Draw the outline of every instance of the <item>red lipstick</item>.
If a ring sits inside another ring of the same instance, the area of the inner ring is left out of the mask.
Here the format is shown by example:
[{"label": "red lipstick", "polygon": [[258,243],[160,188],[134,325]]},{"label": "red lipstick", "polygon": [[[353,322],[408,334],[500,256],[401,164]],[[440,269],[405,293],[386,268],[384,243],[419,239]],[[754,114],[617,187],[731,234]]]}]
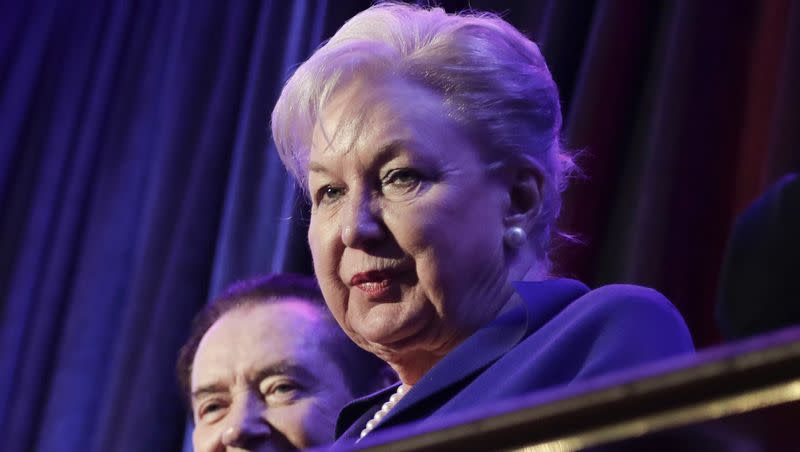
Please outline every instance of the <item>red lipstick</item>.
[{"label": "red lipstick", "polygon": [[391,285],[392,279],[390,272],[379,270],[372,270],[355,274],[350,281],[351,286],[356,287],[365,293],[370,298],[379,298],[388,294]]}]

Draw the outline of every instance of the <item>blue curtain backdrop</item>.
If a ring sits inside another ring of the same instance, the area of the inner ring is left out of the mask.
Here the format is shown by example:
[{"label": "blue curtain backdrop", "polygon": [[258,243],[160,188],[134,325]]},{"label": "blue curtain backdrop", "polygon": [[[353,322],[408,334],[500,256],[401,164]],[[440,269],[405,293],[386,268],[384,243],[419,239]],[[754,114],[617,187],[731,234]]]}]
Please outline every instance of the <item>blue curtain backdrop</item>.
[{"label": "blue curtain backdrop", "polygon": [[[368,1],[143,0],[119,1],[0,0],[0,449],[7,451],[170,451],[181,449],[186,418],[174,380],[173,364],[194,312],[231,281],[267,271],[311,271],[305,243],[304,207],[272,148],[267,119],[286,75],[347,18],[369,5]],[[562,250],[558,271],[597,284],[615,281],[644,283],[665,292],[685,315],[700,346],[717,340],[711,314],[724,243],[734,216],[771,181],[800,165],[798,122],[800,115],[800,8],[796,2],[693,2],[471,1],[471,7],[507,12],[506,18],[540,42],[561,90],[567,122],[567,144],[585,150],[582,164],[590,178],[577,181],[566,195],[565,228],[582,236],[587,244]],[[442,1],[449,11],[466,8],[467,1]]]},{"label": "blue curtain backdrop", "polygon": [[269,141],[268,115],[289,69],[320,43],[329,14],[327,1],[269,2],[159,1],[21,1],[2,4],[0,34],[2,105],[0,112],[0,209],[3,213],[0,249],[0,293],[3,299],[0,338],[0,422],[2,450],[78,451],[179,450],[185,416],[174,383],[174,354],[186,335],[191,317],[210,295],[235,279],[259,273],[285,270],[309,272],[302,219],[297,215],[297,196]]}]

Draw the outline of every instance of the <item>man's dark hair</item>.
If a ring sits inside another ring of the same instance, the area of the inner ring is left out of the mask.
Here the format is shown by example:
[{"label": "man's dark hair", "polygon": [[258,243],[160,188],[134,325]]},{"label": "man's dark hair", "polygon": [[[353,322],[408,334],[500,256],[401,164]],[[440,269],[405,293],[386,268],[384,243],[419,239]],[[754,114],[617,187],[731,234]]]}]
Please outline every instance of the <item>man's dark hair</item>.
[{"label": "man's dark hair", "polygon": [[200,312],[195,316],[188,340],[180,350],[176,366],[177,375],[182,392],[191,406],[191,375],[194,358],[201,339],[214,323],[230,311],[241,308],[279,302],[289,298],[298,299],[318,308],[330,330],[326,336],[328,345],[325,350],[341,368],[348,387],[353,395],[357,397],[379,389],[385,378],[387,366],[383,361],[355,345],[341,330],[327,308],[320,290],[313,277],[293,274],[274,274],[236,282],[227,288]]}]

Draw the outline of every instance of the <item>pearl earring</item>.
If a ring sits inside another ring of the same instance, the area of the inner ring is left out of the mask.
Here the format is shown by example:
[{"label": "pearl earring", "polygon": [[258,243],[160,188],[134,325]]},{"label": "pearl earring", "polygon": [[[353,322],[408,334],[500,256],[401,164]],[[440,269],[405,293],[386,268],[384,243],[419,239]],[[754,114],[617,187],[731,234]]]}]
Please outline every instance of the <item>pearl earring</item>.
[{"label": "pearl earring", "polygon": [[517,249],[523,246],[527,240],[527,234],[524,229],[518,226],[513,226],[505,230],[504,236],[504,242],[508,247],[513,249]]}]

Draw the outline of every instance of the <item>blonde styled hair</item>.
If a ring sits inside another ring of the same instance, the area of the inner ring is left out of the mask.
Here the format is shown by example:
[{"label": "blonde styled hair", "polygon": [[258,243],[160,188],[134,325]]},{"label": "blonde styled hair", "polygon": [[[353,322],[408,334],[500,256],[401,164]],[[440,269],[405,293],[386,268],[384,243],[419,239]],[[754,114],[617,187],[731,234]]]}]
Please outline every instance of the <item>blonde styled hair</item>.
[{"label": "blonde styled hair", "polygon": [[572,167],[572,159],[562,148],[560,139],[562,116],[557,88],[538,46],[511,25],[494,14],[469,12],[448,15],[443,9],[396,3],[382,3],[369,8],[350,19],[289,78],[272,113],[272,132],[281,160],[307,195],[307,167],[312,135],[321,113],[336,91],[359,77],[396,77],[419,84],[440,95],[448,115],[476,139],[486,165],[531,163],[540,171],[542,178],[540,211],[528,236],[541,256],[546,256],[554,224],[560,211],[562,192],[566,184],[566,175]]}]

